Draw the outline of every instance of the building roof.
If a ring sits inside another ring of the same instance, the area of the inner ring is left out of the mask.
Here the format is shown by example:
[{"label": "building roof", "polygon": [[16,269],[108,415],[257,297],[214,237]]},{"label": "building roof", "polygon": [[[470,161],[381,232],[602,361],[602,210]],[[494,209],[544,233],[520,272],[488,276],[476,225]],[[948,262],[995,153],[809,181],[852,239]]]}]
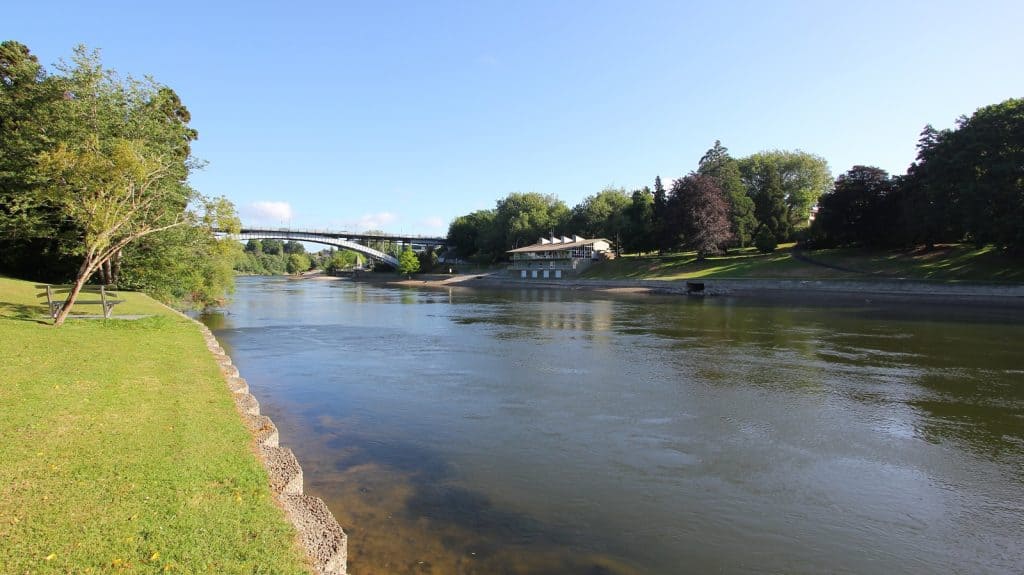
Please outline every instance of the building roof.
[{"label": "building roof", "polygon": [[568,250],[594,244],[598,242],[610,243],[607,239],[601,238],[588,239],[575,235],[571,237],[564,236],[560,237],[542,238],[535,244],[506,251],[509,253],[523,253],[557,251]]}]

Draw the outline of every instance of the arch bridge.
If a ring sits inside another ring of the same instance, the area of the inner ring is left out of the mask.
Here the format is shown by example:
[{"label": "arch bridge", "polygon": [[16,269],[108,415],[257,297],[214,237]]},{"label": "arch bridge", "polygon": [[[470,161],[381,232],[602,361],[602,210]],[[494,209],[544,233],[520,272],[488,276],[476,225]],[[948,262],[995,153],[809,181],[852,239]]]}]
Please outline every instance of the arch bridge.
[{"label": "arch bridge", "polygon": [[377,262],[384,263],[397,268],[398,262],[396,257],[367,245],[374,242],[388,242],[405,246],[410,246],[415,250],[421,250],[433,247],[445,247],[447,238],[415,235],[399,235],[376,233],[357,233],[345,231],[243,227],[239,233],[230,234],[221,232],[224,237],[240,241],[271,239],[316,243],[351,250],[362,254]]}]

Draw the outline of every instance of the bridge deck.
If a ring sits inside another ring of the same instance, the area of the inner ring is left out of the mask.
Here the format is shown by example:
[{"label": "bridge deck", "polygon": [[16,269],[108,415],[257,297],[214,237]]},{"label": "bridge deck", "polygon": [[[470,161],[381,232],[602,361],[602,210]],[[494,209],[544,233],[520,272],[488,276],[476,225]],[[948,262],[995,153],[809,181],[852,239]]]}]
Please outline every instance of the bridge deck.
[{"label": "bridge deck", "polygon": [[427,236],[362,233],[355,233],[344,231],[316,230],[300,230],[285,228],[257,228],[247,227],[241,229],[239,233],[228,233],[221,230],[215,231],[236,240],[243,241],[251,239],[274,239],[312,242],[347,249],[361,253],[376,261],[385,263],[394,267],[399,265],[396,257],[365,245],[359,242],[383,241],[425,247],[436,247],[446,245],[446,238]]}]

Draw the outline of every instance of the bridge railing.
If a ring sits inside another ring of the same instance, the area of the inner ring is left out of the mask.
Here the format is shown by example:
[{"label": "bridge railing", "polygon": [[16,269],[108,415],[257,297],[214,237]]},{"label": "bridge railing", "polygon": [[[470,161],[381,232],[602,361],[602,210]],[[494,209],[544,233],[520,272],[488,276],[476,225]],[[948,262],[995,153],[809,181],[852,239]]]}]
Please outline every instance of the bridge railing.
[{"label": "bridge railing", "polygon": [[300,234],[336,237],[352,237],[387,240],[419,240],[432,243],[443,243],[447,242],[447,237],[432,236],[417,234],[383,234],[351,231],[347,230],[336,230],[301,228],[285,228],[255,227],[243,226],[240,232],[261,233],[267,233]]}]

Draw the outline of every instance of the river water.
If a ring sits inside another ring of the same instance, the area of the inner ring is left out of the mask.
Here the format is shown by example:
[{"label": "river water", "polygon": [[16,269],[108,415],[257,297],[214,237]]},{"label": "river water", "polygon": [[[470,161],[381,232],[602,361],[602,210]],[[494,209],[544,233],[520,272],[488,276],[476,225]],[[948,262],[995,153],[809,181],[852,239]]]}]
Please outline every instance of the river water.
[{"label": "river water", "polygon": [[304,467],[307,492],[325,500],[349,535],[349,569],[357,575],[403,573],[616,574],[653,573],[1024,573],[1024,315],[1019,310],[855,304],[795,306],[725,298],[622,296],[564,290],[410,290],[344,281],[240,278],[235,300],[224,313],[205,317]]}]

